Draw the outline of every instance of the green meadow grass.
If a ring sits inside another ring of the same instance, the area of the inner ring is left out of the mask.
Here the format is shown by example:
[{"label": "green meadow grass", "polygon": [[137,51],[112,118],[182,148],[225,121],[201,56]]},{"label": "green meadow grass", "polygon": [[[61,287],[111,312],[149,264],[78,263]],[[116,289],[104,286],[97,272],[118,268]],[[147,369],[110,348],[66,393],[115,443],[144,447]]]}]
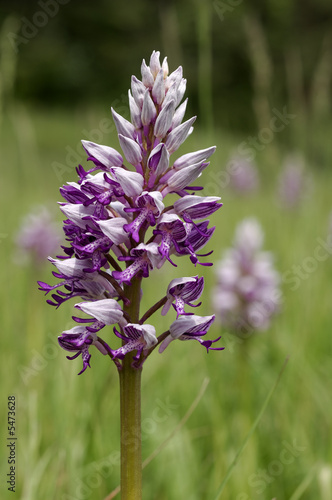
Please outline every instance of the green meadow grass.
[{"label": "green meadow grass", "polygon": [[[331,173],[312,171],[314,188],[299,208],[293,211],[282,209],[276,201],[275,188],[283,152],[274,141],[256,157],[262,180],[258,193],[245,197],[232,196],[228,187],[216,186],[214,176],[224,169],[229,155],[245,138],[231,136],[222,131],[209,136],[199,129],[199,125],[181,150],[181,154],[215,143],[219,147],[208,170],[202,175],[202,185],[215,185],[225,206],[211,218],[217,229],[207,249],[215,249],[212,258],[215,264],[232,241],[236,224],[246,216],[257,216],[265,232],[265,248],[274,252],[276,267],[285,278],[282,284],[283,300],[281,311],[268,332],[254,336],[241,344],[215,324],[208,334],[213,338],[221,334],[225,351],[207,353],[197,343],[175,342],[161,355],[153,353],[143,369],[142,412],[143,459],[148,458],[175,429],[197,396],[207,377],[209,384],[192,414],[143,471],[143,497],[148,500],[217,500],[216,493],[229,467],[251,428],[287,356],[289,362],[266,410],[238,461],[220,497],[224,500],[328,500],[332,499],[331,392],[332,268],[331,257],[312,263],[320,238],[326,242],[331,208]],[[59,184],[76,179],[74,168],[68,168],[61,180],[52,167],[54,161],[65,164],[66,146],[76,148],[85,130],[97,128],[101,119],[111,115],[103,109],[73,114],[41,110],[30,113],[24,108],[18,108],[3,120],[0,139],[2,159],[1,188],[2,215],[0,228],[2,273],[1,396],[0,414],[3,424],[1,447],[1,498],[12,498],[5,482],[8,469],[6,444],[7,398],[14,393],[17,407],[17,498],[24,500],[104,499],[119,484],[119,397],[117,372],[107,358],[93,352],[90,369],[80,377],[81,360],[68,361],[56,340],[61,331],[72,326],[73,302],[56,310],[46,304],[43,294],[37,290],[36,280],[53,281],[50,265],[21,267],[15,258],[14,237],[23,216],[36,205],[45,204],[56,209]],[[211,314],[215,268],[193,267],[187,258],[177,259],[178,269],[167,264],[144,282],[142,312],[162,296],[172,278],[196,273],[205,277],[206,285],[199,314]],[[161,334],[174,318],[170,312],[166,319],[157,314],[150,320]],[[293,265],[301,266],[304,277],[294,286]],[[113,133],[104,135],[102,142],[116,147],[117,139]],[[111,331],[104,331],[105,339],[114,337]],[[313,271],[305,271],[310,259]]]}]

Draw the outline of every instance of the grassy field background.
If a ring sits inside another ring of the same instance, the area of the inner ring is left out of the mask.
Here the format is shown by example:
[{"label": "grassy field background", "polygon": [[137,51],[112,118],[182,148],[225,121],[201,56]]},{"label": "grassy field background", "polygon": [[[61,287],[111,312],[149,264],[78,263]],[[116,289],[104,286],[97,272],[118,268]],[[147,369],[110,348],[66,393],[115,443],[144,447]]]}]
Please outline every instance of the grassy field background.
[{"label": "grassy field background", "polygon": [[[277,270],[284,276],[292,276],[294,264],[304,273],[296,288],[285,279],[282,284],[283,300],[281,312],[268,331],[239,344],[216,324],[210,331],[211,338],[221,334],[225,351],[207,353],[197,343],[175,342],[161,355],[156,352],[148,359],[143,371],[142,407],[143,459],[149,457],[177,426],[198,395],[206,378],[209,383],[194,411],[162,450],[143,471],[144,498],[154,500],[217,500],[216,493],[231,463],[255,420],[288,355],[288,365],[256,430],[250,439],[222,493],[222,500],[332,500],[331,396],[332,258],[326,251],[326,260],[316,260],[316,248],[328,239],[331,209],[331,172],[308,164],[313,182],[313,190],[295,211],[284,210],[276,202],[276,182],[286,150],[279,146],[278,137],[255,157],[260,171],[261,185],[257,193],[244,197],[234,196],[227,185],[218,189],[225,206],[211,218],[217,227],[208,249],[214,249],[213,260],[215,264],[232,241],[235,225],[247,216],[257,216],[266,235],[265,248],[274,252]],[[36,280],[52,281],[51,265],[22,267],[15,259],[14,237],[24,215],[37,205],[45,204],[54,209],[60,224],[61,218],[55,202],[60,200],[58,189],[63,182],[76,180],[75,169],[68,166],[63,175],[54,170],[54,160],[66,166],[67,145],[76,148],[85,131],[97,128],[101,119],[111,116],[108,108],[70,113],[16,107],[4,116],[1,126],[1,259],[2,265],[1,310],[1,423],[1,498],[13,498],[5,483],[8,470],[6,441],[7,397],[15,394],[17,409],[17,446],[18,460],[16,497],[25,500],[104,499],[119,484],[119,397],[117,372],[106,357],[92,355],[91,369],[78,378],[81,362],[67,360],[56,339],[63,330],[72,326],[73,303],[64,305],[57,311],[46,304],[42,293],[37,290]],[[214,268],[194,267],[183,257],[176,268],[166,265],[145,281],[142,311],[162,296],[173,277],[198,274],[205,276],[206,286],[199,314],[212,314],[211,295],[215,281]],[[246,137],[231,136],[222,130],[207,134],[203,131],[198,120],[195,132],[181,148],[181,154],[215,144],[218,148],[209,168],[202,176],[202,184],[209,186],[225,167],[230,154]],[[160,334],[173,319],[156,314],[151,320]],[[106,133],[101,142],[117,147],[117,137]],[[280,138],[292,132],[292,123]]]}]

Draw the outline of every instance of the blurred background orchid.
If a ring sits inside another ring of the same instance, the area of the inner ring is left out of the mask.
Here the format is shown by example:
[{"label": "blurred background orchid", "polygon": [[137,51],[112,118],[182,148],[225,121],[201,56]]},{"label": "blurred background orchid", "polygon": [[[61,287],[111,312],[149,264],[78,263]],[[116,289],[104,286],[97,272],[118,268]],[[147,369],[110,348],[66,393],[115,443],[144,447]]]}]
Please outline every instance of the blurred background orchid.
[{"label": "blurred background orchid", "polygon": [[212,295],[212,301],[217,318],[225,329],[243,338],[250,337],[254,332],[267,330],[274,315],[278,312],[281,301],[281,292],[279,288],[281,277],[274,267],[273,254],[263,250],[264,235],[261,226],[255,218],[247,218],[237,225],[232,248],[226,250],[221,261],[216,265],[216,274],[217,282]]},{"label": "blurred background orchid", "polygon": [[37,267],[45,266],[45,259],[50,256],[54,256],[57,251],[58,253],[61,240],[61,228],[60,224],[56,222],[54,217],[49,209],[45,206],[37,206],[29,213],[23,217],[20,227],[15,236],[15,243],[16,247],[15,258],[15,263],[19,265],[26,265],[30,263]]}]

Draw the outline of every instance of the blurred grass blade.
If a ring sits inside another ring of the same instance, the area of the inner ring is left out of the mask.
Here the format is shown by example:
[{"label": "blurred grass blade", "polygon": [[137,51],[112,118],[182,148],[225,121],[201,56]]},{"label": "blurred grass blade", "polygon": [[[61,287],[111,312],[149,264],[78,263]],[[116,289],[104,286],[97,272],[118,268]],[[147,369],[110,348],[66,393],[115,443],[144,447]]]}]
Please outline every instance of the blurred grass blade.
[{"label": "blurred grass blade", "polygon": [[16,79],[17,57],[17,53],[11,45],[8,39],[8,34],[14,35],[19,31],[20,24],[17,18],[10,14],[4,21],[0,29],[0,125],[2,120],[2,115],[7,105],[12,104],[15,81]]},{"label": "blurred grass blade", "polygon": [[222,492],[229,479],[234,468],[241,454],[245,448],[250,438],[254,432],[259,423],[262,416],[279,382],[288,362],[289,355],[285,360],[283,365],[279,373],[276,381],[269,392],[257,417],[255,421],[243,442],[228,470],[226,475],[222,481],[220,485],[214,500],[219,500]]},{"label": "blurred grass blade", "polygon": [[316,465],[312,467],[312,468],[297,488],[290,498],[290,500],[299,500],[307,489],[315,477],[315,476],[317,472],[318,465],[316,463]]},{"label": "blurred grass blade", "polygon": [[172,438],[184,425],[190,417],[196,408],[204,394],[206,390],[209,383],[209,379],[205,378],[202,385],[200,390],[195,399],[186,413],[177,426],[173,430],[169,435],[157,448],[148,458],[144,460],[143,464],[143,468],[147,466],[162,450]]}]

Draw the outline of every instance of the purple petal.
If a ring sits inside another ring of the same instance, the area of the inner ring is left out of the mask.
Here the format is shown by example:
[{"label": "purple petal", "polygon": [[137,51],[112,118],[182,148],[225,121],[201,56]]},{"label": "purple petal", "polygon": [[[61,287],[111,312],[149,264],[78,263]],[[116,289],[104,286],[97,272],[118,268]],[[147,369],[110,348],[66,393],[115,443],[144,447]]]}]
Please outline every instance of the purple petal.
[{"label": "purple petal", "polygon": [[103,221],[98,221],[98,225],[106,236],[116,245],[118,245],[127,241],[128,237],[127,233],[124,231],[123,227],[127,222],[127,220],[121,217],[117,217]]},{"label": "purple petal", "polygon": [[150,68],[150,71],[155,79],[161,67],[159,57],[160,59],[160,52],[158,51],[153,50],[152,54],[151,55],[149,64]]},{"label": "purple petal", "polygon": [[176,170],[180,170],[182,168],[204,161],[210,157],[215,151],[216,150],[216,146],[212,146],[212,147],[201,150],[191,153],[186,154],[180,157],[175,161],[173,166]]},{"label": "purple petal", "polygon": [[131,118],[131,120],[136,129],[140,129],[142,125],[141,118],[141,112],[139,107],[132,96],[130,90],[128,90],[129,103]]},{"label": "purple petal", "polygon": [[111,108],[113,119],[115,123],[117,130],[118,134],[120,134],[131,139],[135,139],[135,129],[131,122],[130,122],[120,115],[112,108]]},{"label": "purple petal", "polygon": [[143,105],[141,115],[141,120],[143,125],[146,126],[150,125],[150,124],[155,118],[157,114],[156,108],[154,103],[151,98],[150,93],[147,89],[144,96],[144,98]]},{"label": "purple petal", "polygon": [[[212,214],[222,206],[222,204],[216,202],[221,199],[218,197],[200,197],[196,195],[187,195],[175,201],[174,205],[174,209],[176,213],[183,216],[184,214],[195,220],[200,219],[207,217]],[[191,221],[184,219],[188,222]]]},{"label": "purple petal", "polygon": [[158,177],[166,172],[169,166],[169,154],[166,147],[164,143],[159,143],[152,151],[148,160],[148,167],[154,172],[156,177]]},{"label": "purple petal", "polygon": [[128,196],[133,197],[137,196],[142,193],[143,187],[144,179],[142,175],[136,172],[131,172],[119,167],[112,168],[112,172],[121,186],[124,192]]},{"label": "purple petal", "polygon": [[193,124],[197,117],[193,117],[188,120],[171,131],[171,132],[167,138],[166,142],[166,146],[170,154],[176,151],[186,139]]},{"label": "purple petal", "polygon": [[123,313],[120,306],[118,302],[113,299],[104,299],[91,302],[84,302],[76,304],[75,307],[88,314],[92,316],[101,322],[107,325],[115,324],[119,322],[123,316]]},{"label": "purple petal", "polygon": [[161,67],[156,77],[152,90],[152,95],[154,99],[155,102],[160,105],[164,99],[165,95],[165,90],[164,73],[162,68]]},{"label": "purple petal", "polygon": [[120,153],[111,147],[107,146],[100,145],[86,140],[81,140],[82,144],[85,150],[89,156],[91,156],[97,160],[103,165],[108,168],[113,167],[111,166],[116,166],[120,167],[123,163],[123,159]]},{"label": "purple petal", "polygon": [[141,109],[143,105],[143,102],[146,89],[145,85],[139,80],[134,76],[132,76],[131,85],[132,94],[135,101],[138,107]]},{"label": "purple petal", "polygon": [[174,113],[175,105],[175,100],[170,100],[166,106],[162,109],[157,118],[154,129],[154,133],[156,137],[160,139],[166,136],[167,133],[171,126],[172,121]]},{"label": "purple petal", "polygon": [[175,171],[169,178],[167,182],[168,186],[165,192],[163,192],[164,195],[170,192],[175,191],[175,192],[181,190],[190,184],[197,179],[202,172],[210,163],[203,163],[199,162],[199,163],[186,167],[178,171]]},{"label": "purple petal", "polygon": [[152,88],[154,84],[154,78],[149,67],[146,64],[145,60],[143,59],[141,67],[142,82],[147,88],[152,89]]},{"label": "purple petal", "polygon": [[172,130],[173,129],[179,126],[181,123],[184,117],[186,110],[188,99],[188,97],[176,110],[174,114],[171,126]]},{"label": "purple petal", "polygon": [[121,134],[118,135],[118,136],[121,147],[128,162],[132,164],[134,166],[138,165],[141,161],[142,159],[142,155],[140,146],[133,140]]}]

